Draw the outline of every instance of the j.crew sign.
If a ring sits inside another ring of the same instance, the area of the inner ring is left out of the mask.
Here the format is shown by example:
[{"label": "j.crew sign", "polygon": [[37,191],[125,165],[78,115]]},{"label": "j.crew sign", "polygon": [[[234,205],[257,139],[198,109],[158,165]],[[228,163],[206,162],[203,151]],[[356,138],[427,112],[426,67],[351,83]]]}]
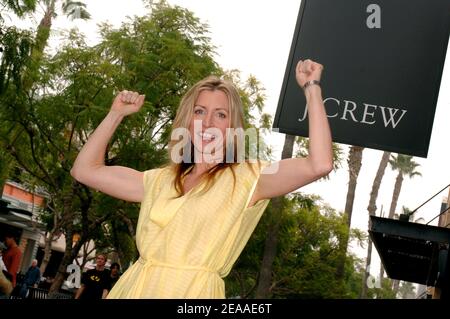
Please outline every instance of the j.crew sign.
[{"label": "j.crew sign", "polygon": [[344,1],[326,0],[302,0],[296,28],[275,118],[274,125],[280,132],[308,137],[307,111],[305,98],[295,79],[295,66],[298,60],[310,58],[324,65],[322,83],[324,102],[335,142],[344,143],[423,157],[427,156],[442,73],[450,31],[450,0],[370,0],[348,0]]}]

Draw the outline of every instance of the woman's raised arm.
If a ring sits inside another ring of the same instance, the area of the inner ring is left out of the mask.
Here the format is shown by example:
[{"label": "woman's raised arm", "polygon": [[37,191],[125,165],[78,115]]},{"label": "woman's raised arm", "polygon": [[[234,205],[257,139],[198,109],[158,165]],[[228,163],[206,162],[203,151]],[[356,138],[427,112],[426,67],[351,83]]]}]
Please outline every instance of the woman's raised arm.
[{"label": "woman's raised arm", "polygon": [[145,96],[132,91],[122,91],[116,97],[108,114],[92,134],[78,155],[71,170],[71,175],[79,182],[116,198],[134,202],[141,202],[144,196],[143,179],[143,173],[133,169],[121,166],[105,166],[105,154],[108,143],[120,123],[125,116],[138,112],[144,103]]},{"label": "woman's raised arm", "polygon": [[262,174],[259,180],[252,198],[249,204],[250,207],[258,200],[284,195],[316,180],[328,174],[333,169],[332,141],[330,129],[323,102],[320,85],[320,81],[323,65],[309,60],[299,62],[296,67],[296,79],[299,85],[304,91],[306,98],[308,111],[309,129],[309,155],[305,158],[299,158],[285,159],[275,163],[270,167],[266,169],[267,174]]}]

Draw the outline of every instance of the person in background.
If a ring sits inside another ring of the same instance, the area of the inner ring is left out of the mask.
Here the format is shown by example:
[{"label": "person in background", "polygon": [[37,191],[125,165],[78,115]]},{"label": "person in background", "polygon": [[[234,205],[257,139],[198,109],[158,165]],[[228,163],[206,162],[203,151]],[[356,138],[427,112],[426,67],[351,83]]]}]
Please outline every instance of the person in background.
[{"label": "person in background", "polygon": [[120,266],[119,264],[115,262],[116,263],[112,263],[110,267],[111,289],[120,277],[121,273],[120,272]]},{"label": "person in background", "polygon": [[89,270],[82,274],[81,285],[75,295],[75,299],[104,299],[107,295],[111,287],[110,271],[104,267],[108,258],[103,254],[98,254],[96,257],[96,265],[95,269]]},{"label": "person in background", "polygon": [[16,279],[20,264],[22,253],[17,244],[13,234],[7,233],[5,236],[5,243],[8,249],[3,253],[2,258],[3,256],[3,261],[7,269],[8,274],[11,276],[11,281],[14,288],[16,285]]},{"label": "person in background", "polygon": [[5,264],[3,261],[3,253],[6,249],[6,245],[0,241],[0,269],[3,270],[7,271]]},{"label": "person in background", "polygon": [[13,289],[11,281],[5,276],[3,271],[0,271],[0,299],[8,299]]},{"label": "person in background", "polygon": [[6,250],[6,245],[4,245],[1,241],[0,244],[0,295],[0,299],[8,299],[13,289],[12,285],[11,280],[12,279],[10,275],[7,271],[7,269],[3,261],[2,254],[3,256],[3,251]]},{"label": "person in background", "polygon": [[4,242],[0,242],[0,270],[5,271],[7,271],[7,269],[3,261],[3,253],[7,248],[5,244],[2,243]]},{"label": "person in background", "polygon": [[19,292],[20,297],[24,299],[26,298],[28,293],[28,289],[31,287],[37,288],[40,282],[41,277],[41,273],[39,268],[37,267],[38,261],[34,258],[31,265],[27,271],[24,277],[24,279],[21,285],[20,294]]}]

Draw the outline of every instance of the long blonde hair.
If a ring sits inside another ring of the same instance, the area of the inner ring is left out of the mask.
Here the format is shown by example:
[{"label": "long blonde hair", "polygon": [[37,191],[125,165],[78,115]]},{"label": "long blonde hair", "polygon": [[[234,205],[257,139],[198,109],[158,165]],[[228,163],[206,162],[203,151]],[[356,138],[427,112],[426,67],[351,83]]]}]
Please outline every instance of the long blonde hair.
[{"label": "long blonde hair", "polygon": [[[188,129],[192,120],[194,107],[200,93],[205,90],[214,91],[219,90],[226,94],[228,99],[230,123],[230,128],[240,128],[244,129],[244,116],[242,102],[238,90],[232,82],[214,76],[210,76],[198,82],[184,95],[182,99],[172,126],[172,131],[181,128]],[[190,170],[194,166],[193,153],[194,155],[192,142],[187,147],[191,148],[190,153],[192,158],[186,162],[183,160],[179,163],[175,162],[171,155],[173,148],[180,140],[170,140],[168,149],[171,165],[175,173],[174,186],[180,197],[183,195],[183,178]],[[237,153],[236,149],[238,142],[233,143],[234,151],[234,161],[231,163],[226,163],[225,160],[212,168],[203,176],[207,181],[204,191],[209,189],[214,178],[217,174],[224,171],[225,169],[230,168],[235,180],[235,174],[233,168],[237,163]],[[229,145],[225,145],[225,153],[228,146]],[[236,135],[234,138],[237,139]]]}]

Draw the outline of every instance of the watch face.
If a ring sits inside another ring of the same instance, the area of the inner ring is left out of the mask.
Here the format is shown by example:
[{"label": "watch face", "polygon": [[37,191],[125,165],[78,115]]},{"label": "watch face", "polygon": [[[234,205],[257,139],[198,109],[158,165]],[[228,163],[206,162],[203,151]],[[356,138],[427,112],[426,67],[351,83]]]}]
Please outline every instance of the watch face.
[{"label": "watch face", "polygon": [[329,0],[303,0],[299,14],[273,127],[281,132],[301,136],[308,136],[308,122],[305,96],[295,80],[295,67],[298,60],[308,58],[325,65],[321,81],[322,92],[334,142],[360,146],[423,157],[427,156],[450,30],[450,0],[384,0],[376,1],[354,0],[341,1]]}]

